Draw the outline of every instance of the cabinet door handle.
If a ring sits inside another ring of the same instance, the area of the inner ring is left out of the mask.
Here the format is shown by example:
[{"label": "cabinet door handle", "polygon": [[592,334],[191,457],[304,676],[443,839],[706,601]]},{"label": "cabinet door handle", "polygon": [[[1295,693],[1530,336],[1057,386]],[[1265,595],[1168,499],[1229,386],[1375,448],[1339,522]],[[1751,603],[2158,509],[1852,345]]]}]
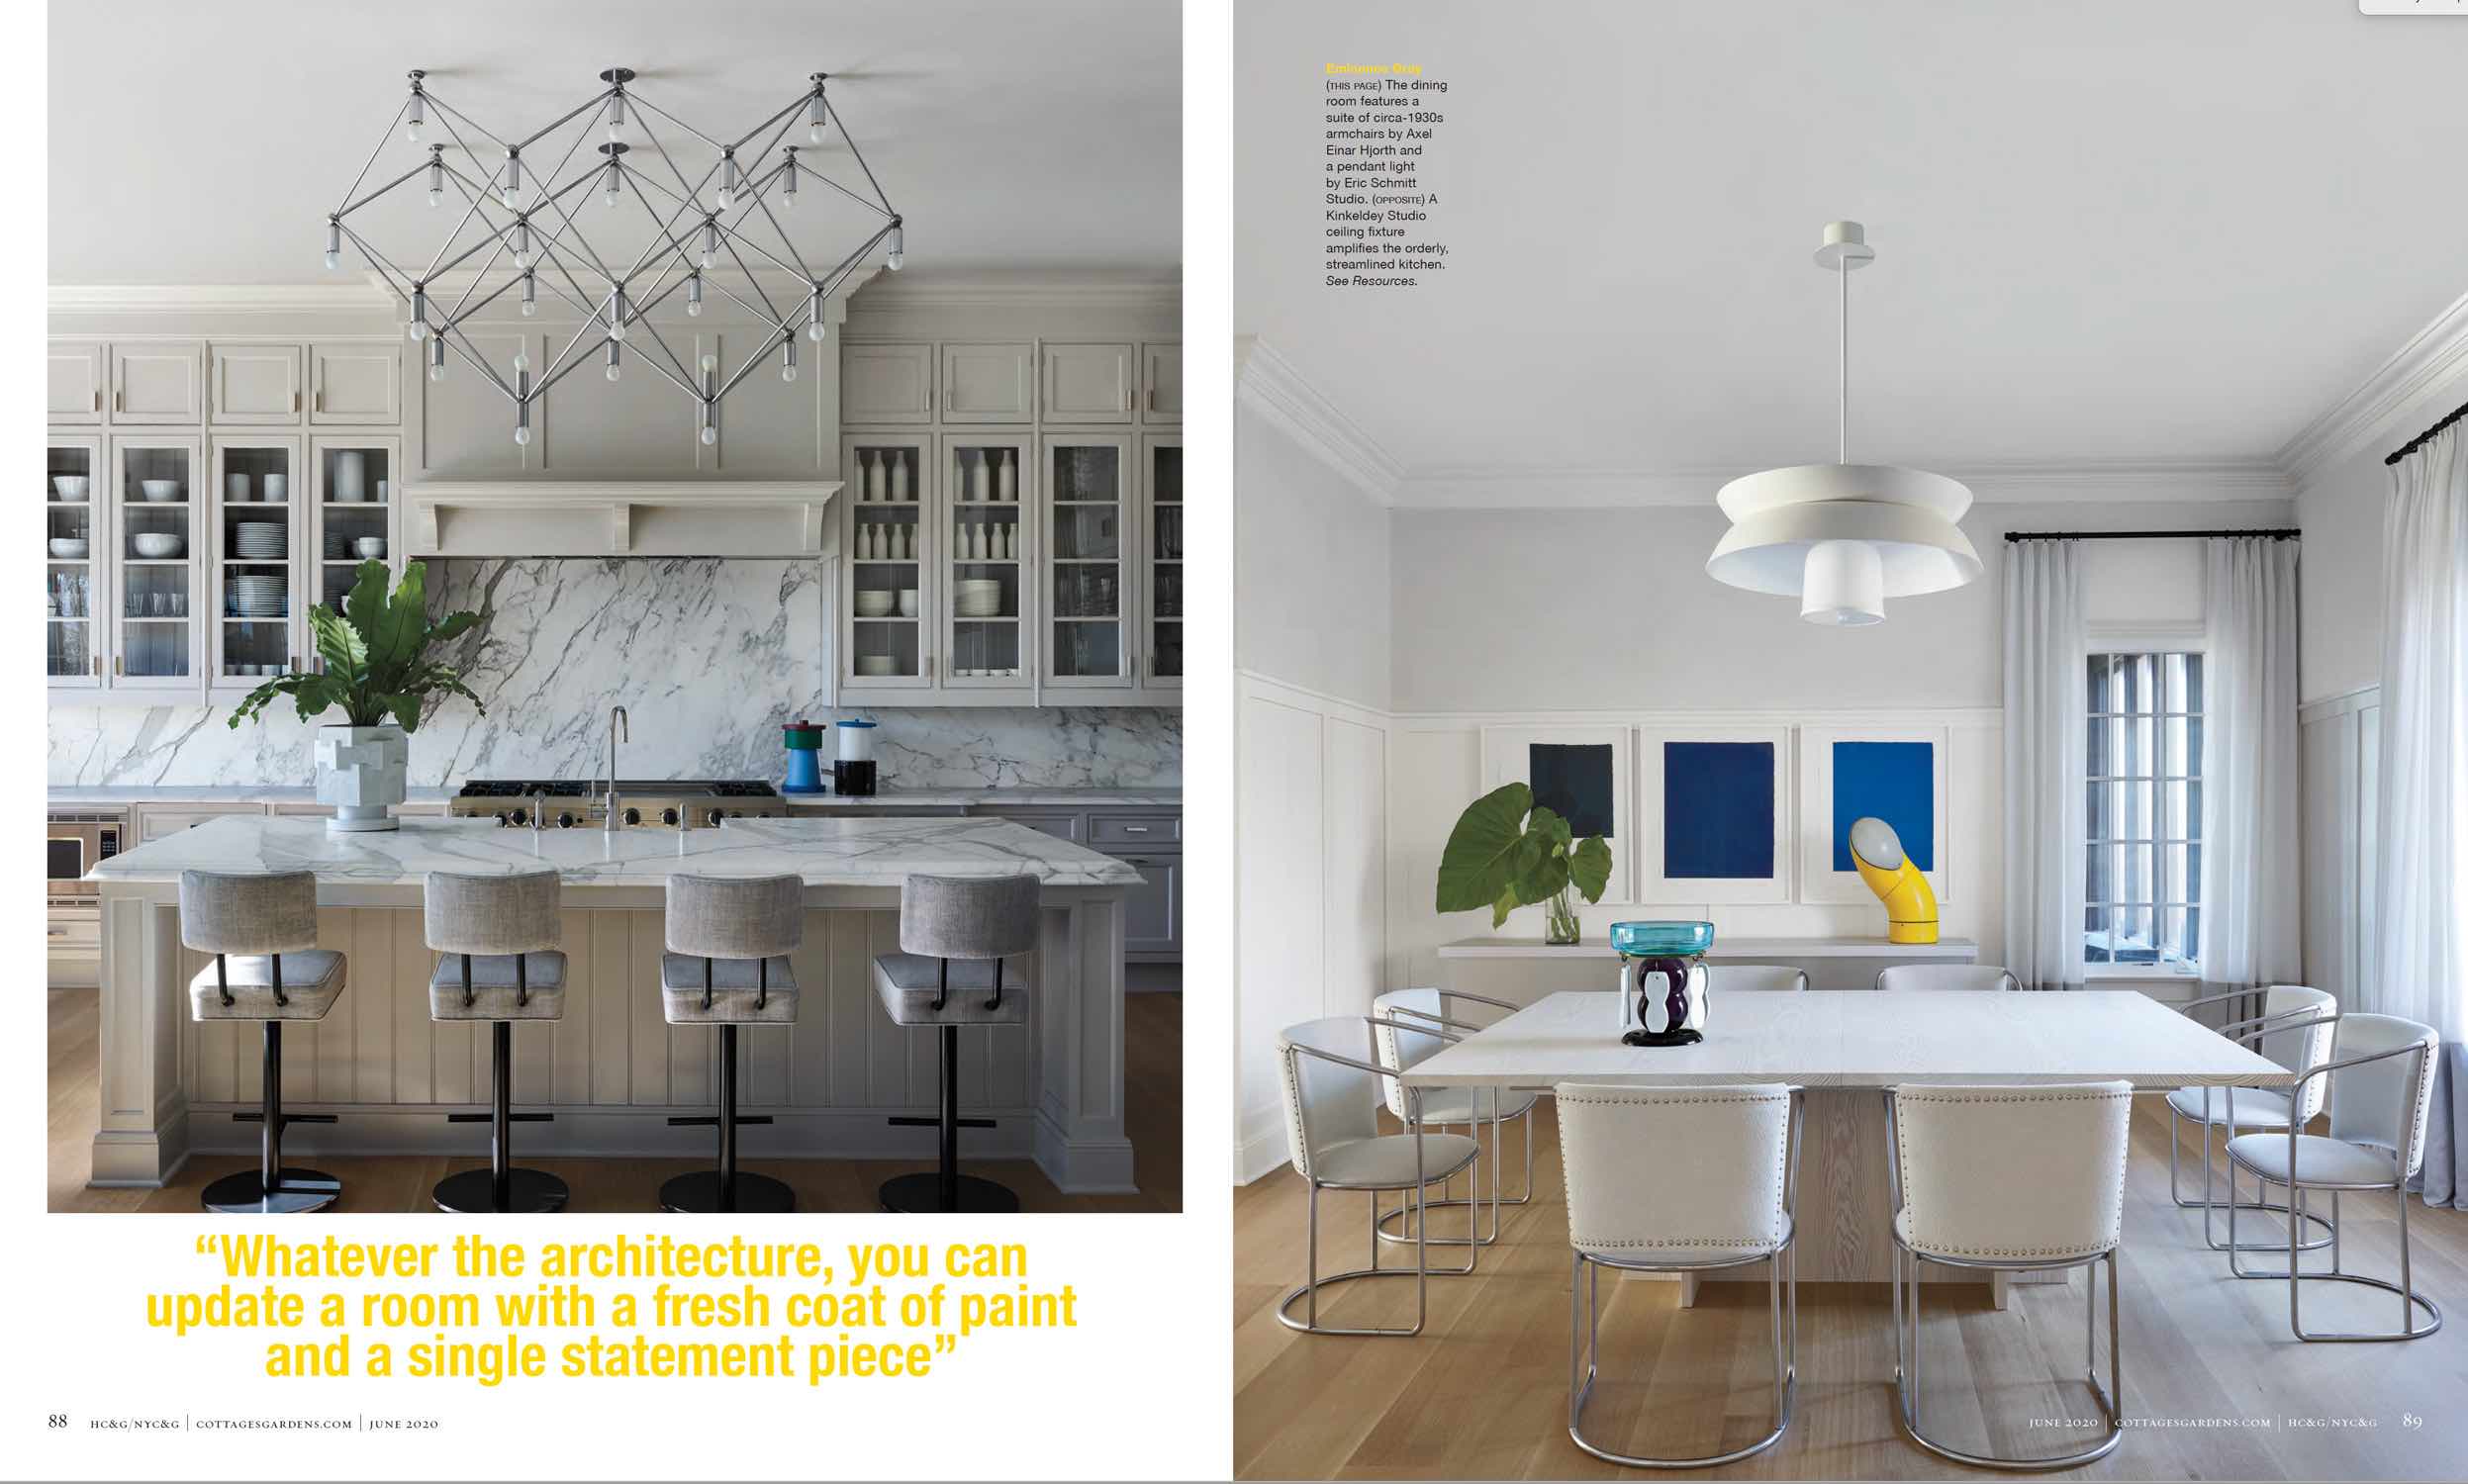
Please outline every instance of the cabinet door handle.
[{"label": "cabinet door handle", "polygon": [[101,678],[103,674],[103,657],[99,654],[94,657],[93,665],[94,673],[97,678]]},{"label": "cabinet door handle", "polygon": [[313,394],[313,412],[323,413],[323,387],[321,383]]},{"label": "cabinet door handle", "polygon": [[1150,832],[1150,826],[1144,825],[1126,825],[1121,826],[1125,833],[1142,834]]},{"label": "cabinet door handle", "polygon": [[125,389],[115,389],[114,398],[114,412],[125,413]]},{"label": "cabinet door handle", "polygon": [[101,390],[98,386],[93,393],[93,409],[98,415],[102,410],[102,399],[103,395]]},{"label": "cabinet door handle", "polygon": [[1155,388],[1151,387],[1147,393],[1147,411],[1154,414],[1157,410],[1157,396]]},{"label": "cabinet door handle", "polygon": [[291,401],[291,412],[296,415],[301,412],[301,393],[295,389]]},{"label": "cabinet door handle", "polygon": [[125,667],[123,657],[115,656],[113,660],[113,671],[115,676],[125,676]]}]

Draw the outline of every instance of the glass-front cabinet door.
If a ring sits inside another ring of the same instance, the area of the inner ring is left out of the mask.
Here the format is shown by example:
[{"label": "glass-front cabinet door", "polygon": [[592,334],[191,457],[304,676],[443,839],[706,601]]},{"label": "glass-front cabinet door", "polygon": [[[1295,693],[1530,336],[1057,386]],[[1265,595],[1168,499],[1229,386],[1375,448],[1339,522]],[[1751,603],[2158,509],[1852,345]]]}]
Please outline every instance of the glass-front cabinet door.
[{"label": "glass-front cabinet door", "polygon": [[854,693],[923,690],[934,685],[938,527],[925,512],[934,506],[935,448],[930,434],[852,434],[843,439],[841,511],[841,686]]},{"label": "glass-front cabinet door", "polygon": [[306,626],[305,607],[322,604],[338,607],[354,582],[357,566],[365,560],[383,560],[398,574],[402,564],[394,549],[401,455],[400,439],[392,436],[334,434],[312,436],[309,446],[311,492],[304,519],[297,525],[303,570],[301,655],[303,663],[314,663],[314,644]]},{"label": "glass-front cabinet door", "polygon": [[1059,689],[1127,689],[1133,682],[1127,616],[1134,611],[1128,590],[1132,578],[1130,517],[1132,486],[1131,439],[1123,434],[1048,434],[1043,438],[1044,563],[1048,633],[1043,667],[1046,685]]},{"label": "glass-front cabinet door", "polygon": [[113,625],[111,687],[132,690],[195,690],[201,674],[198,637],[201,616],[197,577],[201,561],[199,513],[206,504],[200,485],[202,444],[196,437],[115,437],[112,522],[116,529],[112,559],[117,608]]},{"label": "glass-front cabinet door", "polygon": [[1144,690],[1180,691],[1184,673],[1183,441],[1180,434],[1146,434],[1141,441],[1141,490],[1139,533],[1142,561],[1141,603],[1148,627],[1139,684]]},{"label": "glass-front cabinet door", "polygon": [[936,532],[942,543],[938,593],[942,596],[944,688],[957,690],[1025,689],[1034,682],[1033,576],[1036,570],[1034,505],[1035,457],[1033,442],[1025,435],[950,433],[942,435],[939,476],[944,517]]},{"label": "glass-front cabinet door", "polygon": [[47,676],[51,689],[98,691],[105,685],[106,643],[103,634],[111,608],[107,581],[110,551],[110,482],[104,474],[101,437],[53,434],[47,441],[45,492],[48,561],[47,568]]},{"label": "glass-front cabinet door", "polygon": [[305,603],[315,601],[300,541],[300,440],[297,436],[216,437],[211,444],[213,477],[208,487],[211,510],[208,594],[216,612],[207,628],[210,693],[236,698],[302,663]]}]

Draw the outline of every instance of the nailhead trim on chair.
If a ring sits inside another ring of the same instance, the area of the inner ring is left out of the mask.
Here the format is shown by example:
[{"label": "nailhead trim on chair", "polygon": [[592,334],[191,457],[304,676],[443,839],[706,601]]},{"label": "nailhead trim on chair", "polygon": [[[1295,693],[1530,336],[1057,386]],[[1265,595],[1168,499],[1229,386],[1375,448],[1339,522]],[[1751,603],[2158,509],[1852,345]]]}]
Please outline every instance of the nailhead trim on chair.
[{"label": "nailhead trim on chair", "polygon": [[[1790,1093],[1718,1088],[1699,1091],[1672,1090],[1674,1095],[1648,1096],[1577,1092],[1564,1097],[1554,1094],[1559,1105],[1639,1106],[1665,1107],[1673,1106],[1783,1103],[1789,1105]],[[1590,1241],[1571,1230],[1570,1243],[1574,1248],[1602,1250],[1641,1250],[1712,1248],[1778,1252],[1779,1242],[1769,1239],[1709,1239],[1682,1241]],[[1775,1162],[1772,1195],[1775,1212],[1782,1213],[1787,1179],[1788,1155]],[[1563,1153],[1564,1193],[1571,1172]]]},{"label": "nailhead trim on chair", "polygon": [[[2037,1091],[2020,1086],[2012,1092],[1993,1096],[1942,1093],[1923,1090],[1896,1097],[1898,1102],[1931,1102],[1943,1105],[1983,1104],[2009,1105],[2018,1102],[2113,1101],[2115,1094],[2072,1091]],[[2125,1180],[2122,1169],[2119,1181],[2118,1223],[2109,1231],[2106,1246],[2087,1251],[2075,1248],[1991,1249],[1958,1247],[1941,1247],[1924,1250],[1958,1257],[2040,1259],[2095,1254],[2112,1250],[2121,1244]],[[1898,1155],[1904,1169],[1911,1167],[1902,1120],[1898,1117],[1893,1121]],[[1907,1183],[1903,1193],[1904,1209],[1912,1208]]]}]

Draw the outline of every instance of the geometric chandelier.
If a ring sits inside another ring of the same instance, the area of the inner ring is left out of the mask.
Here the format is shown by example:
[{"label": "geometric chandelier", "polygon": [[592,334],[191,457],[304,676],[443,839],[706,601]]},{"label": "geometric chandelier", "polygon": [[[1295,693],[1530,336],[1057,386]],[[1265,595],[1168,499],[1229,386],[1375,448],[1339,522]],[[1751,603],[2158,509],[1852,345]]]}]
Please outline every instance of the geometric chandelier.
[{"label": "geometric chandelier", "polygon": [[[808,90],[731,142],[700,131],[632,92],[633,69],[602,70],[603,90],[554,122],[517,140],[498,138],[425,88],[423,70],[411,70],[409,95],[326,225],[325,267],[336,270],[347,238],[401,300],[431,380],[444,379],[449,349],[511,401],[516,442],[530,442],[532,406],[555,384],[595,357],[613,382],[636,359],[698,403],[702,443],[716,442],[719,401],[773,358],[784,381],[797,379],[800,336],[824,339],[826,300],[880,243],[894,271],[905,262],[902,223],[825,94],[826,73],[812,73]],[[503,374],[481,353],[463,325],[505,294],[519,294],[521,314],[532,316],[542,289],[571,306],[584,322],[545,367],[533,368],[520,348]],[[709,353],[690,366],[663,336],[654,312],[700,316],[708,291],[723,295],[768,328],[752,352],[730,371]],[[453,223],[423,266],[407,268],[368,241],[348,219],[407,184]],[[863,176],[868,195],[823,174],[783,139],[802,123],[807,146],[821,146],[835,130]],[[398,128],[421,157],[386,185],[358,194]],[[783,218],[856,244],[837,259],[805,256]],[[864,212],[851,227],[836,199],[799,219],[800,182],[818,183]],[[754,270],[757,264],[800,285],[792,304],[778,301]],[[470,274],[459,294],[444,291],[446,274]],[[702,172],[689,178],[670,141]]]}]

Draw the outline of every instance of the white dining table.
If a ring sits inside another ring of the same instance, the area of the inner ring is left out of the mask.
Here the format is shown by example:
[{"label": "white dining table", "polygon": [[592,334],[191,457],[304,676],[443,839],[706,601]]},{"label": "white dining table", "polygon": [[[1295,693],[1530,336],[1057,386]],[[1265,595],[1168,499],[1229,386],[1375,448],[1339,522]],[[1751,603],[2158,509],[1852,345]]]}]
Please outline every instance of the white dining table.
[{"label": "white dining table", "polygon": [[[2068,991],[1717,992],[1708,1004],[1702,1043],[1670,1048],[1631,1047],[1620,1041],[1618,996],[1611,992],[1556,992],[1434,1054],[1402,1074],[1407,1086],[1543,1089],[1565,1082],[1691,1085],[1780,1081],[1804,1088],[1801,1178],[1796,1202],[1799,1274],[1803,1281],[1889,1281],[1890,1206],[1884,1090],[1903,1083],[2041,1083],[2122,1080],[2148,1094],[2197,1085],[2286,1086],[2292,1072],[2136,991]],[[1980,1282],[1978,1275],[1929,1266],[1929,1280]],[[1652,1178],[1652,1151],[1639,1151],[1639,1178]]]}]

